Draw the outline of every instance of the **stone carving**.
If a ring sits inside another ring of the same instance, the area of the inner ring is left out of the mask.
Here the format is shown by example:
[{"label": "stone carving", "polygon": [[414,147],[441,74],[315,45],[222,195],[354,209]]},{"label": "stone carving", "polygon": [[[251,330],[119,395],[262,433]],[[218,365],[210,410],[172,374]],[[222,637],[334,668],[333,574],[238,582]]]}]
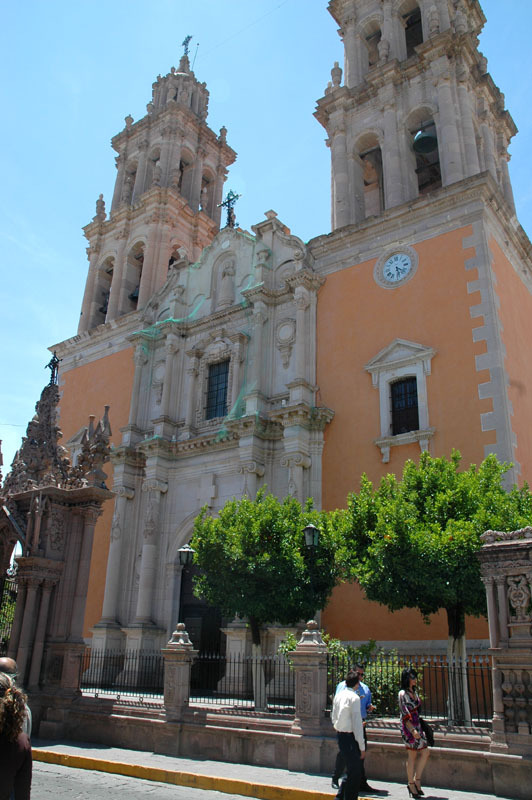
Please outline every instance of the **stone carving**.
[{"label": "stone carving", "polygon": [[385,63],[388,61],[390,52],[390,43],[388,39],[382,38],[379,42],[377,47],[379,55],[379,60],[381,63]]},{"label": "stone carving", "polygon": [[96,213],[93,221],[101,221],[103,222],[106,218],[105,203],[103,199],[103,194],[100,194],[98,199],[96,202]]},{"label": "stone carving", "polygon": [[125,178],[121,196],[122,203],[126,204],[130,204],[133,192],[134,182],[134,174],[128,174]]},{"label": "stone carving", "polygon": [[481,535],[480,538],[484,544],[491,544],[498,541],[520,541],[526,539],[532,539],[532,527],[528,526],[526,527],[515,531],[505,532],[488,530]]},{"label": "stone carving", "polygon": [[312,704],[313,686],[312,673],[308,671],[302,671],[297,674],[298,684],[298,714],[311,715],[312,711]]},{"label": "stone carving", "polygon": [[334,65],[331,71],[332,84],[334,88],[339,87],[341,83],[342,75],[342,70],[339,66],[339,62],[334,62]]},{"label": "stone carving", "polygon": [[295,322],[292,320],[282,320],[278,325],[276,331],[276,344],[281,356],[283,368],[287,369],[289,365],[292,350],[295,340]]},{"label": "stone carving", "polygon": [[530,612],[531,592],[526,575],[520,575],[518,576],[509,576],[507,580],[508,586],[508,598],[510,605],[510,613],[515,619],[526,621],[531,618]]},{"label": "stone carving", "polygon": [[316,620],[309,620],[297,645],[297,650],[309,648],[313,649],[319,647],[326,651],[326,646],[322,638]]},{"label": "stone carving", "polygon": [[438,9],[434,5],[429,8],[428,14],[428,20],[429,36],[432,37],[436,35],[440,32],[440,21]]},{"label": "stone carving", "polygon": [[52,509],[49,519],[49,528],[48,539],[51,549],[57,551],[62,551],[64,547],[65,537],[65,520],[64,515],[59,508],[52,508]]},{"label": "stone carving", "polygon": [[218,308],[224,308],[232,305],[234,301],[234,287],[235,265],[234,260],[230,260],[224,263],[220,271],[221,280],[220,283],[220,292],[218,304]]},{"label": "stone carving", "polygon": [[110,537],[111,542],[117,541],[121,538],[121,534],[120,517],[118,510],[115,510],[112,522]]},{"label": "stone carving", "polygon": [[184,623],[178,623],[175,630],[172,635],[169,641],[168,640],[168,645],[187,647],[193,648],[193,644],[190,639],[189,635],[186,630]]}]

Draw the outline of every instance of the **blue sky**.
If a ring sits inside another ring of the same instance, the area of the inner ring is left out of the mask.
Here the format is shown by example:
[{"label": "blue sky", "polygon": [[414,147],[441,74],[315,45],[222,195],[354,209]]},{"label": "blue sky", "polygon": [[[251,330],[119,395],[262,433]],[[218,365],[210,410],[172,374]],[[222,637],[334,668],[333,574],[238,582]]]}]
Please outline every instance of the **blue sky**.
[{"label": "blue sky", "polygon": [[[324,92],[334,60],[343,61],[343,49],[325,0],[88,0],[27,0],[24,4],[4,3],[0,65],[3,77],[0,96],[4,122],[0,129],[2,189],[0,196],[0,249],[2,266],[0,332],[3,372],[0,390],[0,428],[6,473],[49,373],[43,369],[50,356],[46,347],[76,334],[87,266],[82,226],[91,221],[99,192],[110,203],[116,173],[109,139],[122,128],[128,112],[137,120],[144,115],[154,78],[178,65],[183,37],[192,33],[191,59],[196,55],[194,72],[210,88],[209,123],[215,131],[226,124],[229,144],[239,153],[225,186],[243,194],[236,211],[240,225],[248,229],[272,207],[293,232],[305,240],[330,230],[329,151],[324,144],[325,132],[312,116],[316,101]],[[532,14],[530,0],[483,0],[482,6],[488,21],[480,41],[491,75],[506,97],[506,103],[520,131],[512,143],[510,164],[519,220],[527,232],[532,231],[532,192],[528,165],[532,135],[528,57]]]}]

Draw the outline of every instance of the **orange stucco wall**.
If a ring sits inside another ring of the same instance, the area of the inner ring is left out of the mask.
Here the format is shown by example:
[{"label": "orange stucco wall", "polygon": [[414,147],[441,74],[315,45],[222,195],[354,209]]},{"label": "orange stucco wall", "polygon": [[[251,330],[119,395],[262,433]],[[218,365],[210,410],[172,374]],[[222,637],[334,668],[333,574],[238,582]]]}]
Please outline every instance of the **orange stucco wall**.
[{"label": "orange stucco wall", "polygon": [[[109,414],[112,431],[111,443],[117,445],[121,440],[120,428],[126,425],[128,421],[131,392],[134,372],[133,351],[130,347],[119,352],[67,371],[61,373],[60,425],[63,432],[63,441],[67,440],[87,424],[90,413],[98,419],[102,416],[105,405],[111,405]],[[96,525],[94,539],[84,627],[84,636],[89,635],[89,629],[101,618],[113,504],[109,501],[103,505],[103,513]],[[109,477],[107,484],[110,488],[112,484],[112,465],[106,464],[105,471]]]},{"label": "orange stucco wall", "polygon": [[532,385],[532,363],[530,357],[530,343],[532,339],[532,296],[529,291],[493,237],[490,241],[490,249],[493,256],[492,267],[497,280],[495,290],[500,301],[499,314],[502,341],[506,348],[505,368],[509,378],[508,395],[513,407],[512,428],[517,440],[515,459],[521,468],[520,481],[532,482],[532,393],[529,389]]},{"label": "orange stucco wall", "polygon": [[[329,275],[319,294],[317,321],[317,372],[321,403],[335,410],[335,417],[326,431],[323,459],[323,508],[345,507],[347,493],[357,489],[361,473],[365,471],[374,483],[389,471],[400,475],[405,459],[420,457],[418,444],[391,447],[389,463],[383,464],[380,450],[373,442],[380,434],[379,394],[364,366],[397,337],[436,349],[427,383],[429,425],[437,429],[429,447],[433,455],[449,455],[454,447],[461,451],[464,464],[478,463],[484,458],[484,446],[495,441],[495,432],[482,433],[480,414],[492,410],[492,401],[478,398],[478,384],[489,380],[489,372],[476,372],[475,356],[485,352],[485,342],[473,343],[473,327],[484,324],[482,318],[471,319],[470,307],[480,303],[480,293],[468,294],[467,283],[477,278],[476,270],[465,271],[465,261],[475,255],[473,250],[463,248],[463,240],[472,234],[471,227],[467,226],[414,245],[419,257],[418,271],[409,282],[393,290],[381,288],[373,278],[375,259]],[[367,601],[354,586],[346,585],[337,588],[322,617],[328,632],[345,640],[374,638],[382,640],[443,638],[447,635],[444,614],[427,627],[417,612],[407,611],[392,615],[382,607]],[[474,638],[483,638],[487,635],[484,621],[470,621],[468,634]]]}]

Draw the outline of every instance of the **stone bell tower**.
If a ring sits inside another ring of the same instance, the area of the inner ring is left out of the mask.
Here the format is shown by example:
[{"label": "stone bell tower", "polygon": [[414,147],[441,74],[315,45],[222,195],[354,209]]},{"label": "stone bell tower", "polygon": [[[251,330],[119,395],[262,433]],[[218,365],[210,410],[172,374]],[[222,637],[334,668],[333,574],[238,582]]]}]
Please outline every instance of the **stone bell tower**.
[{"label": "stone bell tower", "polygon": [[89,269],[78,332],[86,331],[143,307],[166,280],[169,266],[183,258],[194,262],[219,229],[221,200],[227,167],[235,160],[236,154],[226,143],[226,129],[222,128],[218,136],[206,124],[209,94],[205,84],[196,79],[186,54],[181,58],[178,70],[173,67],[165,77],[158,76],[152,90],[152,99],[147,105],[147,114],[135,123],[130,115],[125,118],[125,128],[111,140],[116,153],[117,175],[109,219],[102,194],[96,204],[96,215],[84,231],[88,241]]},{"label": "stone bell tower", "polygon": [[316,116],[328,132],[332,161],[332,229],[355,223],[433,191],[486,171],[490,173],[509,207],[513,210],[513,197],[508,171],[508,144],[516,129],[510,115],[504,109],[504,98],[487,73],[487,61],[478,50],[478,36],[485,21],[480,5],[474,0],[331,0],[328,9],[339,26],[339,32],[344,44],[344,85],[340,67],[335,64],[324,98],[319,101]]}]

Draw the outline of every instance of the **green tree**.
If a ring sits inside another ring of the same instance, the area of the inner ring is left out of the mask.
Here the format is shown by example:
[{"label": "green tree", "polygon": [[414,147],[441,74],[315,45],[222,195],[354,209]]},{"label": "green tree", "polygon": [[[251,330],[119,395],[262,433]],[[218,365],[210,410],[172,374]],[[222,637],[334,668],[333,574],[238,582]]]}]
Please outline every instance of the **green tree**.
[{"label": "green tree", "polygon": [[[221,609],[223,614],[230,617],[237,615],[248,619],[252,636],[253,655],[260,655],[260,632],[263,625],[275,623],[290,625],[309,618],[326,603],[334,587],[345,575],[349,559],[343,538],[344,512],[317,512],[309,499],[303,509],[295,498],[288,497],[282,501],[260,489],[255,500],[244,498],[227,502],[216,518],[209,516],[205,507],[196,519],[191,545],[195,551],[194,562],[202,571],[195,583],[195,593]],[[303,528],[311,523],[319,529],[319,543],[313,551],[306,551]],[[264,706],[264,695],[254,680],[256,705]]]},{"label": "green tree", "polygon": [[[401,481],[389,473],[376,490],[364,474],[359,491],[348,496],[347,538],[351,541],[354,555],[352,569],[368,598],[385,605],[393,611],[405,608],[417,608],[425,620],[442,608],[447,612],[449,640],[448,651],[449,662],[465,658],[465,617],[486,615],[485,591],[480,578],[480,566],[475,554],[481,546],[480,535],[487,530],[513,530],[529,524],[532,519],[532,495],[527,486],[506,491],[501,480],[510,465],[498,463],[494,455],[488,456],[478,468],[474,465],[460,472],[460,452],[454,451],[450,460],[423,453],[418,464],[407,460]],[[469,717],[467,709],[463,707],[452,715]]]}]

